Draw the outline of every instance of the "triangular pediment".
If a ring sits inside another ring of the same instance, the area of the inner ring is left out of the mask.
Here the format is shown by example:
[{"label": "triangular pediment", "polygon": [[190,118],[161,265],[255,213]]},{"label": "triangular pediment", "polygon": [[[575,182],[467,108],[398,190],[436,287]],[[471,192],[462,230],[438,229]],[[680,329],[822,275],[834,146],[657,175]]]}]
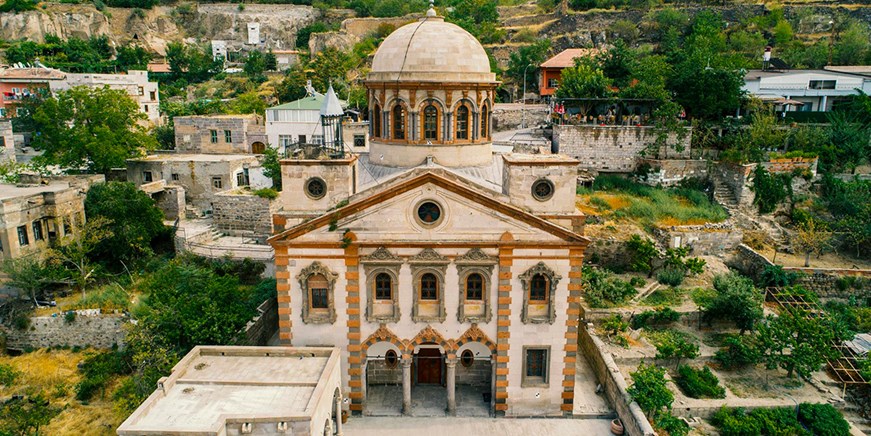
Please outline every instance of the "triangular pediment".
[{"label": "triangular pediment", "polygon": [[[270,238],[269,243],[280,245],[296,240],[325,241],[339,238],[343,231],[351,230],[358,239],[370,242],[410,240],[454,241],[463,240],[498,241],[503,234],[510,233],[515,239],[553,243],[561,242],[585,245],[589,242],[587,238],[493,197],[499,197],[487,190],[433,172],[427,171],[377,190],[358,195],[348,205],[296,226]],[[425,223],[416,216],[416,212],[422,203],[430,200],[436,202],[441,208],[442,215],[436,223]]]}]

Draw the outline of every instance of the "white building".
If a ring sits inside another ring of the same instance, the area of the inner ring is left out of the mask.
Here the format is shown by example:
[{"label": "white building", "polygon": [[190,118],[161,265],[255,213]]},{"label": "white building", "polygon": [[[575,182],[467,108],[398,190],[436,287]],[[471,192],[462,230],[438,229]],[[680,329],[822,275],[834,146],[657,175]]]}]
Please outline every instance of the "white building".
[{"label": "white building", "polygon": [[53,80],[48,82],[52,94],[78,86],[99,87],[108,86],[112,89],[123,89],[139,104],[140,111],[147,115],[149,121],[155,124],[159,123],[159,83],[148,81],[148,71],[132,70],[125,74],[64,73],[65,77],[60,80]]},{"label": "white building", "polygon": [[[324,95],[309,89],[309,95],[301,99],[266,109],[266,134],[269,144],[277,148],[282,154],[287,147],[297,144],[319,144],[323,142],[323,131],[320,120],[320,112],[325,100]],[[344,143],[347,151],[360,152],[368,150],[369,136],[368,122],[354,122],[348,118],[343,122],[344,136]],[[344,106],[344,102],[340,103]]]},{"label": "white building", "polygon": [[227,46],[226,41],[222,40],[212,40],[211,43],[212,52],[213,60],[217,60],[220,58],[226,61],[227,57]]},{"label": "white building", "polygon": [[247,25],[248,44],[256,45],[261,43],[260,32],[260,23],[256,22],[249,22]]},{"label": "white building", "polygon": [[830,111],[835,102],[857,94],[857,90],[861,90],[866,93],[871,93],[871,78],[860,74],[821,70],[750,70],[745,76],[745,84],[742,89],[752,95],[765,101],[773,102],[791,100],[803,103],[803,105],[786,105],[786,111],[810,111],[819,112]]}]

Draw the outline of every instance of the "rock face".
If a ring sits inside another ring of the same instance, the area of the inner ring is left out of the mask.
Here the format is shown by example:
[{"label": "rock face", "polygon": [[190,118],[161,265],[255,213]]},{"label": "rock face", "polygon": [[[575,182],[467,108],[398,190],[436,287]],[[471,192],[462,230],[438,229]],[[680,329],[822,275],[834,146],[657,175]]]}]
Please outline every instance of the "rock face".
[{"label": "rock face", "polygon": [[236,42],[244,42],[248,40],[247,23],[255,22],[260,24],[260,36],[267,47],[290,49],[295,46],[296,36],[300,29],[314,22],[321,15],[318,10],[309,6],[294,5],[260,4],[247,4],[240,12],[238,4],[200,4],[197,8],[196,17],[190,27],[185,26],[187,36],[207,40],[215,39]]},{"label": "rock face", "polygon": [[53,34],[65,38],[73,37],[84,38],[99,35],[106,35],[110,33],[109,19],[104,15],[92,7],[81,7],[77,5],[57,5],[54,11],[49,12],[38,10],[15,14],[11,13],[0,14],[0,38],[7,40],[27,39],[32,41],[43,42],[46,34]]}]

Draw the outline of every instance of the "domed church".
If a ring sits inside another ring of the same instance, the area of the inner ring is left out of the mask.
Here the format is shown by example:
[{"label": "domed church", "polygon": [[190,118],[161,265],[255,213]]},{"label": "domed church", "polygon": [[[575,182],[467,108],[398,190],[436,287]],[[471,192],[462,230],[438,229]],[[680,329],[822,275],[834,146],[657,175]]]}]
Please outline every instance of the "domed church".
[{"label": "domed church", "polygon": [[280,341],[285,346],[336,346],[342,350],[341,374],[350,413],[367,415],[570,416],[574,397],[578,326],[581,315],[581,267],[588,240],[583,234],[583,215],[575,208],[576,161],[559,155],[524,155],[493,152],[490,121],[497,83],[482,45],[469,33],[438,16],[432,7],[424,18],[395,30],[378,48],[366,81],[371,140],[368,153],[352,154],[331,145],[341,133],[341,110],[334,92],[328,92],[322,111],[326,152],[314,157],[281,160],[283,192],[272,220],[277,232],[269,241],[275,251]]}]

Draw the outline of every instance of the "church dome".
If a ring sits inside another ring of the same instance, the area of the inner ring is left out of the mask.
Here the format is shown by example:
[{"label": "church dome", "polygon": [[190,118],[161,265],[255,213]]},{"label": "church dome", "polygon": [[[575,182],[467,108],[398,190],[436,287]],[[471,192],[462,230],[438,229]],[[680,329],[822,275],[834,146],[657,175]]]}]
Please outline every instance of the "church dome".
[{"label": "church dome", "polygon": [[383,41],[375,54],[368,80],[373,81],[466,82],[483,83],[495,82],[495,75],[491,72],[489,59],[484,49],[474,36],[459,26],[449,23],[431,13],[426,17],[415,23],[408,24],[396,30]]}]

